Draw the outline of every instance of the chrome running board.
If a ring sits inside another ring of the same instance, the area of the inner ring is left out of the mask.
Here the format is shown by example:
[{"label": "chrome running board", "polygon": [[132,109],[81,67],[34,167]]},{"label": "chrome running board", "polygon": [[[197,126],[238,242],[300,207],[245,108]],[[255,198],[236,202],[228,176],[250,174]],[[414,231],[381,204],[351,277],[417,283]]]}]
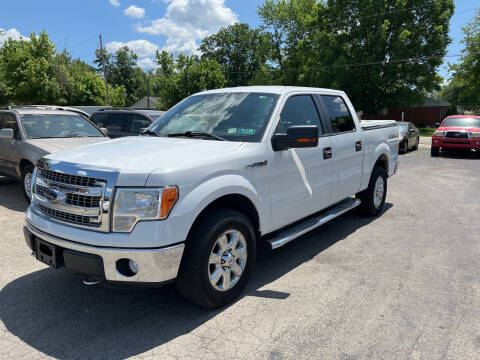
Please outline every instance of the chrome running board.
[{"label": "chrome running board", "polygon": [[278,248],[303,235],[312,230],[328,222],[350,210],[360,205],[361,201],[353,198],[348,198],[319,213],[285,229],[277,233],[271,237],[267,237],[266,241],[270,244],[272,249]]}]

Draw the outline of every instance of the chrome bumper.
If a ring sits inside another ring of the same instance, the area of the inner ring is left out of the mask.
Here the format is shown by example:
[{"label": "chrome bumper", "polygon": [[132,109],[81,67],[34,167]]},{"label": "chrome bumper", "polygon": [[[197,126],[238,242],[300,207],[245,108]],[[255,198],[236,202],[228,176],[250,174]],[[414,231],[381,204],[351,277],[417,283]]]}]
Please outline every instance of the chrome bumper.
[{"label": "chrome bumper", "polygon": [[[176,278],[182,257],[185,244],[181,244],[157,249],[136,249],[96,247],[69,241],[46,233],[38,229],[26,222],[27,229],[35,236],[47,242],[58,246],[65,249],[69,249],[89,254],[93,254],[102,257],[104,266],[105,280],[110,281],[132,282],[155,283],[165,282]],[[138,265],[138,271],[135,275],[127,277],[118,272],[116,262],[121,259],[126,259],[134,260]]]}]

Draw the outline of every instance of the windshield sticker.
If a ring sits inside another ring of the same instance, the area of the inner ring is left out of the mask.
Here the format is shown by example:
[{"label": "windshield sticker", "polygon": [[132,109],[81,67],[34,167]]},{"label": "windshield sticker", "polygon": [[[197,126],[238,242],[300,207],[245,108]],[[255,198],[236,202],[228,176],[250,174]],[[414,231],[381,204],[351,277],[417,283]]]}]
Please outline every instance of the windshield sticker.
[{"label": "windshield sticker", "polygon": [[257,132],[256,131],[255,129],[248,129],[240,128],[238,129],[237,130],[238,134],[245,135],[253,135]]},{"label": "windshield sticker", "polygon": [[237,131],[237,129],[235,128],[229,128],[228,130],[228,134],[235,134]]}]

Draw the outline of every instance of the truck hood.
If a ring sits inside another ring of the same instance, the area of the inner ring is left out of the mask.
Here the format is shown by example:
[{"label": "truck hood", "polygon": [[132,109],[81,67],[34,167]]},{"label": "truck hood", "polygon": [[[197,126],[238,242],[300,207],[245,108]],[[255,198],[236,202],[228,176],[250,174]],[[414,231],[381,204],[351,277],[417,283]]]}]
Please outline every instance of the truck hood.
[{"label": "truck hood", "polygon": [[221,162],[231,157],[244,143],[238,142],[180,138],[140,136],[121,138],[107,142],[85,146],[71,150],[64,151],[45,157],[52,160],[72,163],[91,168],[114,170],[120,172],[117,181],[117,186],[141,186],[145,184],[149,175],[157,169],[163,173],[172,173],[186,166],[202,167],[214,163]]},{"label": "truck hood", "polygon": [[36,139],[32,139],[24,140],[28,143],[48,153],[53,153],[86,145],[102,142],[108,141],[110,139],[106,137],[77,137],[75,138],[52,138]]}]

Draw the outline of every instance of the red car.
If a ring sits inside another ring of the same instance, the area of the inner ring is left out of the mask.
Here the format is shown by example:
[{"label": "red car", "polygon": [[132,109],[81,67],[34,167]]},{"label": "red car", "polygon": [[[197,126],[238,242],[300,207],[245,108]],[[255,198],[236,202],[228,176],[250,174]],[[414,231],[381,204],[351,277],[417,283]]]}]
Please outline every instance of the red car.
[{"label": "red car", "polygon": [[432,136],[431,156],[438,156],[440,148],[445,149],[476,149],[478,155],[480,152],[480,116],[464,115],[447,116]]}]

